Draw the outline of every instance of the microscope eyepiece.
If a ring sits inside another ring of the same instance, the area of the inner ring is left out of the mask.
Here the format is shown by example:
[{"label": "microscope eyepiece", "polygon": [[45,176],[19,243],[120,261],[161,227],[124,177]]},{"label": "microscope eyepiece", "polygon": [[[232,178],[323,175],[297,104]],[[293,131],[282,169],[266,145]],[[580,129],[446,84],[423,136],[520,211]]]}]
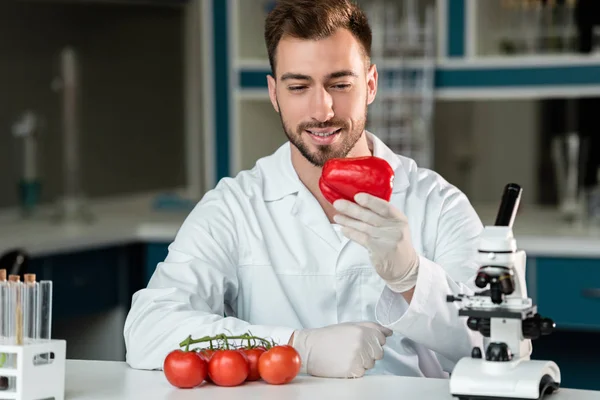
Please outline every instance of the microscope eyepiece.
[{"label": "microscope eyepiece", "polygon": [[510,183],[505,186],[495,223],[496,226],[505,226],[512,227],[520,202],[522,192],[522,188],[517,183]]}]

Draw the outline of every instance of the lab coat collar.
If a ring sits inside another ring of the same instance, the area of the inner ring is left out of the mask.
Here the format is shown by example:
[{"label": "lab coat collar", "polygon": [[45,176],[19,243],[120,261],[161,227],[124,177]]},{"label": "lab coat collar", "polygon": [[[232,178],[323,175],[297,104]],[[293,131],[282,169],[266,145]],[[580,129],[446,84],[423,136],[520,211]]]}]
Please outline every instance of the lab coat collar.
[{"label": "lab coat collar", "polygon": [[[264,181],[263,197],[267,201],[273,201],[278,200],[288,195],[298,193],[301,189],[303,185],[298,176],[291,162],[291,143],[288,141],[277,149],[273,155],[259,160],[258,166],[262,173]],[[383,141],[370,132],[366,131],[367,139],[370,147],[374,156],[379,157],[387,161],[394,171],[395,175],[393,189],[393,193],[403,192],[409,185],[409,179],[400,159]]]},{"label": "lab coat collar", "polygon": [[407,189],[409,185],[409,179],[399,156],[392,151],[381,139],[366,130],[367,137],[373,156],[375,156],[386,160],[394,172],[394,180],[392,192],[397,193],[401,192]]}]

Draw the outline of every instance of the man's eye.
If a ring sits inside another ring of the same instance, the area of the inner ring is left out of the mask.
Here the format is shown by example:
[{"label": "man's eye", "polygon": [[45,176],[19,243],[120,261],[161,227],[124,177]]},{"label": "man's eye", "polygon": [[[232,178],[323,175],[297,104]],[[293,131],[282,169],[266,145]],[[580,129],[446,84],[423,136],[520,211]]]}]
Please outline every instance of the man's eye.
[{"label": "man's eye", "polygon": [[339,84],[332,86],[337,89],[346,89],[350,88],[351,85],[349,84]]},{"label": "man's eye", "polygon": [[306,86],[291,86],[290,85],[289,90],[295,92],[300,91],[306,88]]}]

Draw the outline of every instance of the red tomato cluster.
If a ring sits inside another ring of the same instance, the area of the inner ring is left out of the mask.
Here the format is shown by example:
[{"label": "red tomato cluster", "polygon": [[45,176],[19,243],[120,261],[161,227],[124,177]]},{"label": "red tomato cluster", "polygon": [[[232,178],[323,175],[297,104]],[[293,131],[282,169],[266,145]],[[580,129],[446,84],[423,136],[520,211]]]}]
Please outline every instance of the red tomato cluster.
[{"label": "red tomato cluster", "polygon": [[257,381],[261,379],[267,383],[277,385],[289,383],[297,376],[301,367],[301,360],[299,354],[291,345],[281,345],[267,349],[260,347],[233,349],[207,349],[199,352],[191,351],[175,350],[168,354],[164,361],[163,370],[168,381],[174,386],[180,388],[191,388],[199,386],[204,381],[211,382],[219,386],[238,386],[247,381]]}]

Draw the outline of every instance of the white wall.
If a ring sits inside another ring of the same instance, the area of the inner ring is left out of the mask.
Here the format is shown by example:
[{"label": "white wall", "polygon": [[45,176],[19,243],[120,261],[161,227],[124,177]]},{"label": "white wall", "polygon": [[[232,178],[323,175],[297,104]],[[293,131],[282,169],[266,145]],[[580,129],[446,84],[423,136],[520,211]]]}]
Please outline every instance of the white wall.
[{"label": "white wall", "polygon": [[498,202],[504,185],[509,182],[517,182],[524,188],[522,203],[535,203],[538,191],[537,172],[538,154],[538,102],[525,100],[496,101],[437,102],[434,127],[436,144],[435,169],[468,194],[470,200],[477,203],[488,202]]}]

